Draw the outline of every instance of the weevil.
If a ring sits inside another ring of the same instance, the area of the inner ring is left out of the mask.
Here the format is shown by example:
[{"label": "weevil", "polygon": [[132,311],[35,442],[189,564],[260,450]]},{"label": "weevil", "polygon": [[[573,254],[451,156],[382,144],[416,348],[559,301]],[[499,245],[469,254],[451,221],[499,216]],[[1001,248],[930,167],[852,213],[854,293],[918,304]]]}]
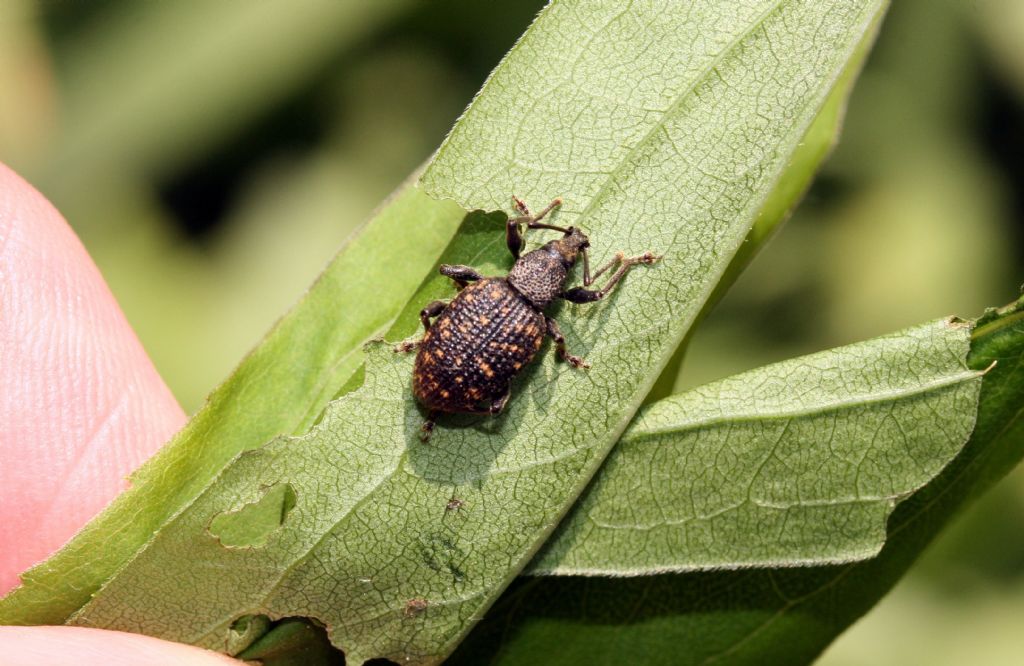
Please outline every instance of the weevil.
[{"label": "weevil", "polygon": [[[587,251],[591,242],[579,228],[558,226],[540,222],[563,201],[556,199],[534,216],[520,198],[512,197],[517,215],[506,220],[506,242],[515,262],[506,277],[484,277],[473,268],[465,265],[440,265],[439,273],[452,279],[460,291],[452,301],[432,301],[419,314],[425,332],[421,341],[399,344],[398,351],[418,349],[413,376],[414,397],[430,412],[419,434],[423,441],[429,440],[439,413],[499,414],[509,401],[511,381],[538,352],[546,334],[553,338],[558,358],[576,368],[590,367],[583,359],[570,353],[557,322],[544,311],[557,297],[578,304],[596,302],[607,296],[633,265],[654,263],[659,257],[650,252],[627,258],[621,251],[592,274]],[[521,256],[527,231],[535,229],[558,231],[563,236]],[[564,289],[569,273],[580,257],[583,263],[583,286]],[[617,267],[602,288],[590,289],[598,278]]]}]

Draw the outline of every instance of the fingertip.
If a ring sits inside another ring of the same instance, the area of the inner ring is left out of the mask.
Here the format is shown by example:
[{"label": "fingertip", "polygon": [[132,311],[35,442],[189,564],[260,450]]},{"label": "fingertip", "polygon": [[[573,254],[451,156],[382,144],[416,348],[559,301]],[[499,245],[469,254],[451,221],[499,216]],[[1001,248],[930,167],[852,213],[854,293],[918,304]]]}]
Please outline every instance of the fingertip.
[{"label": "fingertip", "polygon": [[0,655],[5,666],[169,666],[241,666],[241,662],[221,654],[190,646],[141,635],[107,630],[68,626],[6,627],[0,626]]},{"label": "fingertip", "polygon": [[126,476],[184,424],[185,415],[157,373],[86,250],[57,210],[37,191],[8,168],[0,164],[0,489],[0,545],[0,595],[18,583],[17,574],[52,553],[127,486]]}]

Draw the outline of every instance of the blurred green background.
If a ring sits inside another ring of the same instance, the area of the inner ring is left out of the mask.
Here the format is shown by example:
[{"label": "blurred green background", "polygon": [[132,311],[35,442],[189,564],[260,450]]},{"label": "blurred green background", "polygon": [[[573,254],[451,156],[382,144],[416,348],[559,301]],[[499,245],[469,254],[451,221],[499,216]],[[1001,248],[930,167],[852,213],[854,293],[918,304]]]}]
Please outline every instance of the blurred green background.
[{"label": "blurred green background", "polygon": [[[91,252],[155,363],[186,410],[192,411],[308,285],[349,234],[400,181],[432,152],[479,85],[543,3],[533,0],[501,1],[179,0],[172,2],[5,0],[0,9],[0,157],[57,204]],[[862,339],[946,314],[972,316],[1013,299],[1024,277],[1024,3],[1020,0],[898,0],[853,96],[842,142],[798,211],[699,330],[677,385],[690,386],[776,360]],[[959,519],[887,599],[825,654],[823,664],[1019,664],[1024,650],[1024,473],[1018,471]]]}]

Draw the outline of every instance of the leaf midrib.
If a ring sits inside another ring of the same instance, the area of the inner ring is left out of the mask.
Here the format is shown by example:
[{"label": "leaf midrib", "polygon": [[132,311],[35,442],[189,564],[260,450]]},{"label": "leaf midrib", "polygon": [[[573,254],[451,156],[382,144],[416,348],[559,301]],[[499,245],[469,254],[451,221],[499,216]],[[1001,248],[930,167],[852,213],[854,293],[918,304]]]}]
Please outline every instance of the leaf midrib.
[{"label": "leaf midrib", "polygon": [[679,435],[695,429],[760,421],[777,420],[787,420],[824,415],[835,411],[911,399],[916,396],[954,386],[980,377],[984,373],[968,369],[954,375],[950,375],[926,384],[919,384],[880,393],[862,394],[851,398],[818,402],[804,408],[761,413],[729,414],[720,414],[700,420],[694,420],[672,425],[647,428],[641,426],[627,432],[622,438],[621,442],[644,444],[646,440],[665,435]]}]

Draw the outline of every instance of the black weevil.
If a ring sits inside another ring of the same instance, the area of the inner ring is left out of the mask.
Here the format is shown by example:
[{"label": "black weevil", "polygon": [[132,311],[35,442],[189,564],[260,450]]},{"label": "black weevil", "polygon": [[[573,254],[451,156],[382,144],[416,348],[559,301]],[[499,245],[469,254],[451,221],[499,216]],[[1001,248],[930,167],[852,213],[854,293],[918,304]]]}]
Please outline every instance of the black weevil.
[{"label": "black weevil", "polygon": [[[418,348],[413,377],[414,395],[430,413],[422,428],[421,439],[428,440],[438,413],[498,414],[509,400],[511,380],[539,351],[545,334],[552,336],[559,358],[578,368],[590,367],[582,358],[569,354],[557,322],[543,311],[557,297],[576,303],[590,303],[604,298],[634,264],[652,264],[660,258],[649,252],[627,259],[621,251],[591,275],[588,256],[589,238],[577,228],[556,226],[539,222],[562,201],[557,198],[537,215],[532,215],[523,201],[513,196],[514,205],[520,216],[508,219],[506,227],[507,245],[516,261],[508,276],[486,278],[466,265],[441,265],[440,273],[454,280],[460,292],[451,302],[433,301],[419,313],[426,333],[421,341],[398,345],[399,352]],[[528,229],[546,229],[561,232],[563,236],[519,257],[525,238],[524,226]],[[583,258],[584,286],[563,290],[564,284],[579,255]],[[601,289],[588,289],[598,278],[615,266],[619,266]]]}]

